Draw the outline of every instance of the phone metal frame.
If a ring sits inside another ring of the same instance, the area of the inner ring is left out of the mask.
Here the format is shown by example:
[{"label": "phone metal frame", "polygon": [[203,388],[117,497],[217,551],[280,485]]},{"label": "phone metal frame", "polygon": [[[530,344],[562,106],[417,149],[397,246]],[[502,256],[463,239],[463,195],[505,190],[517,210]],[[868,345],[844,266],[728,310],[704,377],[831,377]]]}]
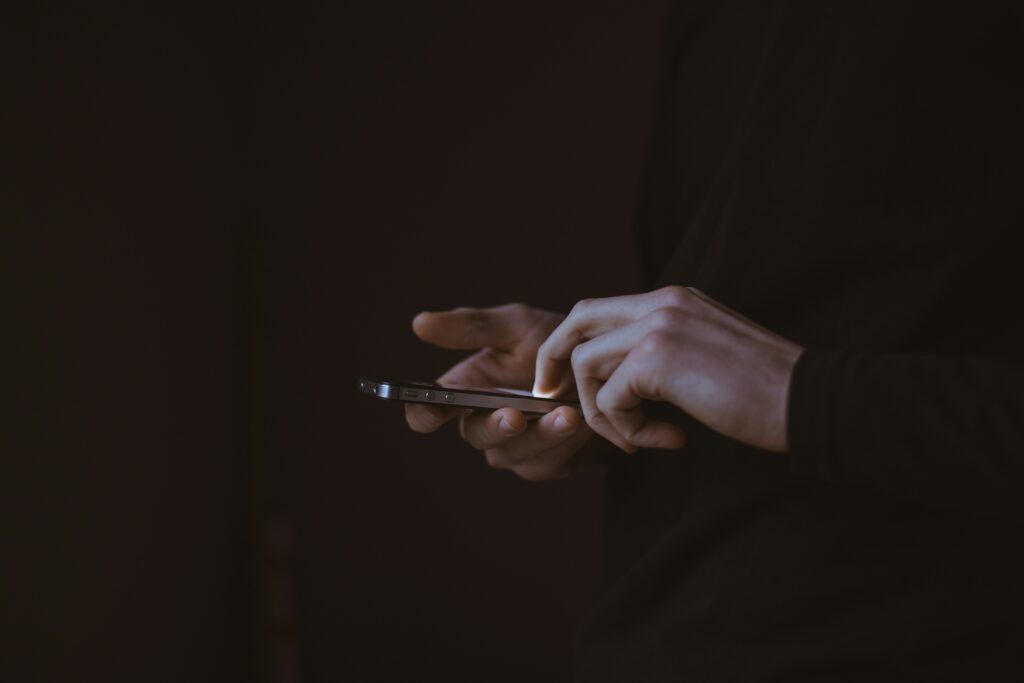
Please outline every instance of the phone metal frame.
[{"label": "phone metal frame", "polygon": [[463,408],[493,410],[510,407],[525,413],[536,414],[546,414],[562,406],[568,406],[580,411],[580,403],[570,400],[552,399],[493,392],[480,389],[445,387],[435,384],[397,381],[393,380],[373,380],[361,378],[357,381],[360,392],[380,399]]}]

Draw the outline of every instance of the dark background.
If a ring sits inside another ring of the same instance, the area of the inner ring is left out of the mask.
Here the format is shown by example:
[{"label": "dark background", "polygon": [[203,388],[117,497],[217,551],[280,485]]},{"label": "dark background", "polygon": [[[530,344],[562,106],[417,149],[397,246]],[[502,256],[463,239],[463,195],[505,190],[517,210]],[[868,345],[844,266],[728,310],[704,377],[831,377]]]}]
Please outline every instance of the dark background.
[{"label": "dark background", "polygon": [[130,9],[66,5],[9,12],[0,37],[0,303],[2,338],[2,534],[0,676],[6,680],[402,680],[415,673],[476,682],[569,679],[572,633],[595,589],[599,553],[600,471],[540,486],[491,469],[450,430],[427,438],[405,430],[400,409],[355,395],[358,374],[434,377],[460,356],[425,347],[412,336],[408,322],[420,310],[521,301],[563,311],[578,299],[636,290],[640,281],[630,235],[653,115],[655,77],[665,3],[567,1],[556,3],[152,3]]}]

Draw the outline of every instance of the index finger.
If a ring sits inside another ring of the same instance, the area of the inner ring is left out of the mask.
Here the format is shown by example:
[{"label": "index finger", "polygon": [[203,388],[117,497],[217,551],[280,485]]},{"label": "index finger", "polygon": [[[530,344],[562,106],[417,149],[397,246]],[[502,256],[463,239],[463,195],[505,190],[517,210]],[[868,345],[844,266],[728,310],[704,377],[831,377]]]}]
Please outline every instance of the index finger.
[{"label": "index finger", "polygon": [[511,348],[521,337],[525,305],[520,304],[508,304],[491,308],[458,308],[448,311],[419,313],[412,321],[414,333],[421,339],[437,346],[449,349],[472,350],[488,347],[502,349]]},{"label": "index finger", "polygon": [[544,396],[555,396],[565,387],[566,366],[574,348],[582,342],[643,317],[656,309],[674,305],[676,293],[672,287],[650,293],[580,301],[561,324],[556,328],[538,350],[533,394]]}]

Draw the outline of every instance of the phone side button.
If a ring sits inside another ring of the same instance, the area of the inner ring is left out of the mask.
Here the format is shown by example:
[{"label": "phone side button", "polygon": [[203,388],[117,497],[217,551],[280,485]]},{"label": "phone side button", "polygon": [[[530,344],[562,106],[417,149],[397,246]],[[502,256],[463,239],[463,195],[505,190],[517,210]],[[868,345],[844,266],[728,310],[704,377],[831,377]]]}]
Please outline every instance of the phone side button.
[{"label": "phone side button", "polygon": [[423,393],[423,398],[428,401],[433,400],[433,392],[427,391]]},{"label": "phone side button", "polygon": [[410,398],[414,398],[418,397],[418,391],[412,390],[404,390],[403,393],[404,397]]},{"label": "phone side button", "polygon": [[450,393],[445,393],[444,396],[444,400],[449,403],[453,402],[454,398],[454,396]]}]

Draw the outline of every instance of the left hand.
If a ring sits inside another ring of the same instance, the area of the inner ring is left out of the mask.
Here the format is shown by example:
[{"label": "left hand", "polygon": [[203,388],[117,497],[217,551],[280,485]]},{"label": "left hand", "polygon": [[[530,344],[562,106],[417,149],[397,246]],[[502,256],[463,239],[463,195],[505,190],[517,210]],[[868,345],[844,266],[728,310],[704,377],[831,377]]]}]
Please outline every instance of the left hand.
[{"label": "left hand", "polygon": [[639,448],[682,448],[686,437],[677,425],[647,419],[640,409],[641,400],[667,401],[721,434],[759,448],[779,452],[787,452],[786,411],[790,379],[802,347],[767,330],[691,288],[671,286],[645,294],[581,301],[540,347],[537,358],[534,392],[543,395],[559,395],[576,385],[586,421],[593,430],[629,453]]}]

